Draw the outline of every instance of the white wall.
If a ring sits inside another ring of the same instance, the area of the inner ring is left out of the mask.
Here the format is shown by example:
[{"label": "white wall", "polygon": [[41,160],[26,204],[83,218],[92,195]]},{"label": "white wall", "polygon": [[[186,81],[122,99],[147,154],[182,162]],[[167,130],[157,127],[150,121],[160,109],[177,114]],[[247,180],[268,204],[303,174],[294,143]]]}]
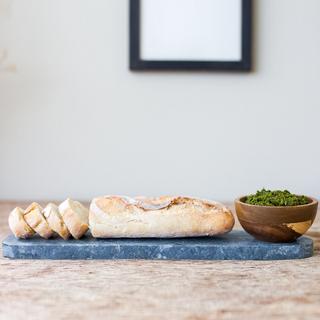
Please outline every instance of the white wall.
[{"label": "white wall", "polygon": [[248,74],[166,72],[133,73],[128,70],[128,3],[124,0],[27,0],[0,0],[0,52],[7,49],[8,57],[1,60],[0,71],[0,199],[44,199],[72,197],[86,199],[102,194],[156,195],[161,194],[186,194],[223,200],[228,200],[262,187],[275,188],[287,188],[295,192],[318,196],[320,180],[319,123],[320,113],[320,0],[255,0],[255,71]]}]

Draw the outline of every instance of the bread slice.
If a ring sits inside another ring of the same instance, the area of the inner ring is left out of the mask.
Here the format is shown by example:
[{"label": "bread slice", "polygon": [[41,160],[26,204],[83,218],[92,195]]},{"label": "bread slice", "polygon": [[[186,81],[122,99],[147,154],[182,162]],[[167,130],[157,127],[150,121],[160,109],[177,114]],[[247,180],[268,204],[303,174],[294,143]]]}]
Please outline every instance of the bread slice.
[{"label": "bread slice", "polygon": [[65,240],[69,239],[70,233],[61,216],[58,209],[58,206],[53,203],[49,203],[43,210],[43,214],[47,221],[51,229],[55,232]]},{"label": "bread slice", "polygon": [[93,199],[91,203],[89,216],[90,230],[93,236],[101,238],[133,237],[183,237],[210,236],[227,233],[233,228],[234,220],[232,213],[228,208],[221,204],[213,201],[203,200],[195,198],[166,196],[157,198],[132,198],[121,196],[107,196]]},{"label": "bread slice", "polygon": [[88,220],[89,212],[87,208],[83,206],[80,202],[72,200],[68,198],[63,202],[59,206],[59,211],[69,231],[74,238],[77,239],[81,238],[87,231],[89,227],[88,224]]},{"label": "bread slice", "polygon": [[24,218],[24,210],[19,207],[16,207],[15,209],[10,212],[8,220],[9,226],[15,237],[20,238],[26,239],[32,237],[35,233],[33,229],[28,225]]},{"label": "bread slice", "polygon": [[38,203],[34,202],[25,210],[24,214],[24,218],[28,225],[42,237],[46,239],[50,238],[53,234],[53,232],[42,213],[42,208]]}]

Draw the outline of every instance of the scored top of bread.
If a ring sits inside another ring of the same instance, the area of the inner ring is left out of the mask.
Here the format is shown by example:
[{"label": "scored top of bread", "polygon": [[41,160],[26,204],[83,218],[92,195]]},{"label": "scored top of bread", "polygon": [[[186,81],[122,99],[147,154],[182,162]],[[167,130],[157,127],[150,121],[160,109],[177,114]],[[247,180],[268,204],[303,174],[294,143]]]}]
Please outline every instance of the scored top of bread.
[{"label": "scored top of bread", "polygon": [[50,238],[53,234],[53,232],[42,213],[42,208],[38,203],[34,202],[25,210],[24,214],[24,218],[28,225],[42,237],[46,239]]},{"label": "scored top of bread", "polygon": [[53,203],[49,203],[43,210],[43,214],[52,230],[55,232],[65,240],[69,239],[70,233],[62,218],[58,209],[58,206]]},{"label": "scored top of bread", "polygon": [[83,206],[80,202],[72,200],[68,198],[63,202],[59,206],[59,211],[69,231],[74,238],[77,239],[81,238],[87,231],[89,227],[88,222],[88,218],[89,212],[87,208]]},{"label": "scored top of bread", "polygon": [[175,237],[204,236],[222,234],[230,231],[234,224],[234,219],[230,210],[218,202],[187,197],[166,196],[157,198],[131,198],[123,196],[106,196],[93,199],[91,203],[89,216],[90,228],[92,235],[96,237]]},{"label": "scored top of bread", "polygon": [[8,220],[9,226],[15,237],[20,238],[26,239],[32,237],[35,233],[33,229],[28,225],[24,218],[24,210],[18,207],[16,208],[10,212]]}]

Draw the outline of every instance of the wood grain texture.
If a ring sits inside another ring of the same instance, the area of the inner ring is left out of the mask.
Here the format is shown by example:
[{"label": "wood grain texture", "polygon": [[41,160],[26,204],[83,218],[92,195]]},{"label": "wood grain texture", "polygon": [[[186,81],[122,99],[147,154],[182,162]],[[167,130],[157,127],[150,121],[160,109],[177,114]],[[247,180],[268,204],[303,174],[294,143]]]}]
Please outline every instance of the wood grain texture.
[{"label": "wood grain texture", "polygon": [[[320,222],[319,215],[308,233],[315,241],[315,257],[301,260],[277,261],[120,261],[60,261],[10,260],[0,257],[0,319],[81,319],[105,317],[109,319],[186,319],[190,320],[213,319],[320,319]],[[0,241],[4,239],[9,232],[7,221],[9,211],[18,204],[17,202],[0,202]],[[26,207],[27,203],[19,203],[22,207]]]},{"label": "wood grain texture", "polygon": [[273,242],[292,242],[305,233],[311,226],[317,214],[318,202],[316,199],[308,198],[308,203],[304,205],[290,206],[262,206],[245,203],[245,197],[243,197],[235,200],[235,206],[238,220],[244,229],[254,237],[259,240]]}]

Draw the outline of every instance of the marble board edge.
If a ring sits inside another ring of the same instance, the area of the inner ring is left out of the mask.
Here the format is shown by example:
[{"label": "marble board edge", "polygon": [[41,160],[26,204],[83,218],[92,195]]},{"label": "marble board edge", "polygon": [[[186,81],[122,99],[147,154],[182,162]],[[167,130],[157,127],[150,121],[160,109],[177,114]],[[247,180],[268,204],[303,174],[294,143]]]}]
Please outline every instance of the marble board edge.
[{"label": "marble board edge", "polygon": [[126,259],[160,260],[277,260],[300,259],[311,257],[313,254],[313,241],[310,237],[303,236],[293,243],[271,243],[259,241],[254,239],[243,231],[236,230],[226,235],[217,237],[182,238],[162,239],[149,238],[141,239],[95,239],[89,236],[79,240],[71,240],[65,241],[61,239],[53,239],[47,240],[39,238],[24,240],[16,239],[12,234],[3,240],[2,244],[4,257],[12,259],[36,259],[59,260],[86,260],[103,259],[107,260]]}]

